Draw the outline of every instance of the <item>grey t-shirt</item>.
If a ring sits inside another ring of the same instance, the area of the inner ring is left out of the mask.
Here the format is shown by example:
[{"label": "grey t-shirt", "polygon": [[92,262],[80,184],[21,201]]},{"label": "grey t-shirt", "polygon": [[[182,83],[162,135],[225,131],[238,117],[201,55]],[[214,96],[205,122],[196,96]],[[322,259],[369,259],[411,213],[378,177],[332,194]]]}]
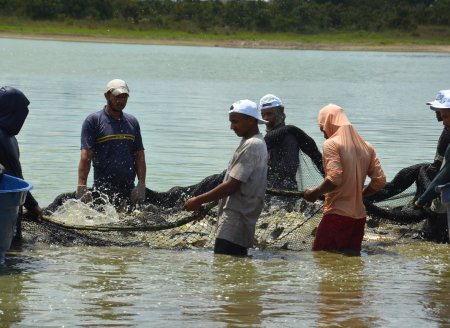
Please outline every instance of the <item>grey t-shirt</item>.
[{"label": "grey t-shirt", "polygon": [[226,175],[223,181],[227,181],[231,177],[241,181],[240,189],[233,194],[221,200],[219,211],[220,217],[217,237],[248,248],[253,246],[253,241],[256,223],[264,206],[265,191],[267,186],[267,168],[268,156],[266,144],[262,135],[258,134],[248,139],[242,139],[240,144],[229,163]]}]

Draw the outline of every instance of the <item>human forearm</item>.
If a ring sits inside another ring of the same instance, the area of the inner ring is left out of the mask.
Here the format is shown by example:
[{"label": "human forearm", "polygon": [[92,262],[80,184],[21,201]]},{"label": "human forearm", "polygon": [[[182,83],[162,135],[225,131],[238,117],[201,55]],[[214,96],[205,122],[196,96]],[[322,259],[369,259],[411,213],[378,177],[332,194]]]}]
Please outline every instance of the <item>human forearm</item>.
[{"label": "human forearm", "polygon": [[369,185],[363,189],[363,197],[365,197],[375,194],[378,190],[379,189],[375,189],[371,186]]},{"label": "human forearm", "polygon": [[316,201],[319,197],[325,194],[334,190],[334,189],[338,187],[332,183],[329,179],[325,179],[320,185],[313,189],[307,189],[304,194],[304,198],[308,201],[312,202]]},{"label": "human forearm", "polygon": [[141,151],[136,152],[135,156],[135,160],[136,172],[139,183],[141,183],[145,184],[146,178],[146,167],[145,154],[143,150]]},{"label": "human forearm", "polygon": [[195,197],[190,198],[184,205],[182,209],[189,210],[195,210],[200,208],[202,204],[208,203],[217,200],[224,198],[230,195],[239,190],[241,182],[240,181],[230,177],[227,181],[222,183],[213,189],[205,193]]},{"label": "human forearm", "polygon": [[90,162],[82,161],[80,161],[78,169],[78,185],[87,185],[87,181],[90,170]]},{"label": "human forearm", "polygon": [[422,206],[430,202],[435,198],[439,196],[439,195],[440,194],[435,191],[436,186],[443,184],[444,184],[450,181],[450,163],[446,163],[439,172],[430,184],[425,191],[419,198],[416,202],[417,205]]},{"label": "human forearm", "polygon": [[131,199],[132,203],[141,202],[145,200],[146,188],[146,165],[144,152],[143,150],[135,153],[135,166],[136,172],[138,179],[138,183],[136,187],[134,187],[131,193]]},{"label": "human forearm", "polygon": [[240,185],[240,181],[230,178],[231,179],[226,182],[221,184],[210,191],[196,197],[198,201],[199,202],[203,204],[206,203],[224,198],[232,194],[238,190]]},{"label": "human forearm", "polygon": [[24,203],[24,207],[29,211],[30,211],[36,207],[37,205],[38,207],[38,203],[35,199],[30,192],[27,192],[26,198]]},{"label": "human forearm", "polygon": [[82,149],[80,157],[80,160],[78,168],[78,185],[81,186],[85,186],[87,183],[88,175],[89,175],[92,157],[92,151],[84,149]]}]

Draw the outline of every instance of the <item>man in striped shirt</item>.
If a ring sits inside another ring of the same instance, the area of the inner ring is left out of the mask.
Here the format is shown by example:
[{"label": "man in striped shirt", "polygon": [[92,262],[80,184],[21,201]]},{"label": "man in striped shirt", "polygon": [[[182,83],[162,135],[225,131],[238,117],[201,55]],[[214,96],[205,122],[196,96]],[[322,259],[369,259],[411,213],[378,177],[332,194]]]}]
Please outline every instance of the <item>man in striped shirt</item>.
[{"label": "man in striped shirt", "polygon": [[[104,94],[107,103],[103,109],[88,116],[83,123],[81,135],[81,154],[78,171],[78,183],[76,197],[87,202],[90,197],[87,186],[87,181],[92,162],[94,173],[94,179],[93,188],[109,196],[111,202],[117,205],[123,204],[123,200],[129,200],[133,203],[145,200],[145,190],[146,168],[144,149],[138,120],[133,116],[123,112],[129,96],[129,88],[123,80],[115,79],[108,83]],[[138,179],[137,187],[135,185],[136,174]]]}]

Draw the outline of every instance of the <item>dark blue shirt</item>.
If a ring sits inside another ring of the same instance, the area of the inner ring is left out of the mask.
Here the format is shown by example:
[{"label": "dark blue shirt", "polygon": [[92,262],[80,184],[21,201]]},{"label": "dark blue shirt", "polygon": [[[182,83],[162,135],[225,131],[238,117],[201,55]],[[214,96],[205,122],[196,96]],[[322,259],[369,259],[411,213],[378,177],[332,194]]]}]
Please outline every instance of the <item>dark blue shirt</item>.
[{"label": "dark blue shirt", "polygon": [[110,116],[105,108],[88,116],[83,123],[81,135],[81,149],[89,149],[94,151],[92,162],[94,170],[94,187],[99,188],[106,188],[114,190],[119,190],[133,187],[136,174],[134,154],[139,151],[144,149],[139,124],[135,117],[126,113],[122,113],[122,117],[117,120]]},{"label": "dark blue shirt", "polygon": [[[29,102],[25,95],[20,90],[6,86],[0,88],[0,162],[5,168],[5,173],[12,175],[19,178],[23,179],[21,164],[19,158],[19,147],[15,137],[20,131],[29,112],[28,108]],[[31,210],[39,204],[37,202],[33,197],[28,191],[24,205],[27,210]]]}]

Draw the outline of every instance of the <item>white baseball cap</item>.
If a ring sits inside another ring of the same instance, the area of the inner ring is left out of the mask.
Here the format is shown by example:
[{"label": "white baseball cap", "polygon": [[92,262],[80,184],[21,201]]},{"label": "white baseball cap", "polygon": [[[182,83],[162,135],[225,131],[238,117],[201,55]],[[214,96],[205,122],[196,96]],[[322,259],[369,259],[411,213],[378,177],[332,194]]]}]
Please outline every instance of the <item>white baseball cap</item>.
[{"label": "white baseball cap", "polygon": [[267,94],[261,98],[259,104],[259,110],[262,110],[270,108],[279,107],[284,107],[284,106],[280,98],[272,94]]},{"label": "white baseball cap", "polygon": [[230,113],[238,113],[253,117],[253,118],[257,119],[258,123],[261,124],[265,124],[269,122],[264,120],[263,120],[261,116],[261,114],[257,107],[256,103],[250,100],[246,99],[243,100],[241,100],[234,102],[230,108],[229,114]]},{"label": "white baseball cap", "polygon": [[431,106],[431,108],[435,110],[444,109],[450,109],[450,93],[446,93],[439,101],[435,101]]},{"label": "white baseball cap", "polygon": [[105,92],[111,92],[112,95],[116,96],[122,94],[129,94],[129,89],[125,81],[124,81],[120,79],[114,79],[107,83],[106,90]]},{"label": "white baseball cap", "polygon": [[436,105],[439,105],[443,97],[444,98],[446,96],[450,96],[450,89],[446,89],[448,90],[440,90],[437,94],[435,100],[425,103],[433,108],[430,109],[435,109]]}]

